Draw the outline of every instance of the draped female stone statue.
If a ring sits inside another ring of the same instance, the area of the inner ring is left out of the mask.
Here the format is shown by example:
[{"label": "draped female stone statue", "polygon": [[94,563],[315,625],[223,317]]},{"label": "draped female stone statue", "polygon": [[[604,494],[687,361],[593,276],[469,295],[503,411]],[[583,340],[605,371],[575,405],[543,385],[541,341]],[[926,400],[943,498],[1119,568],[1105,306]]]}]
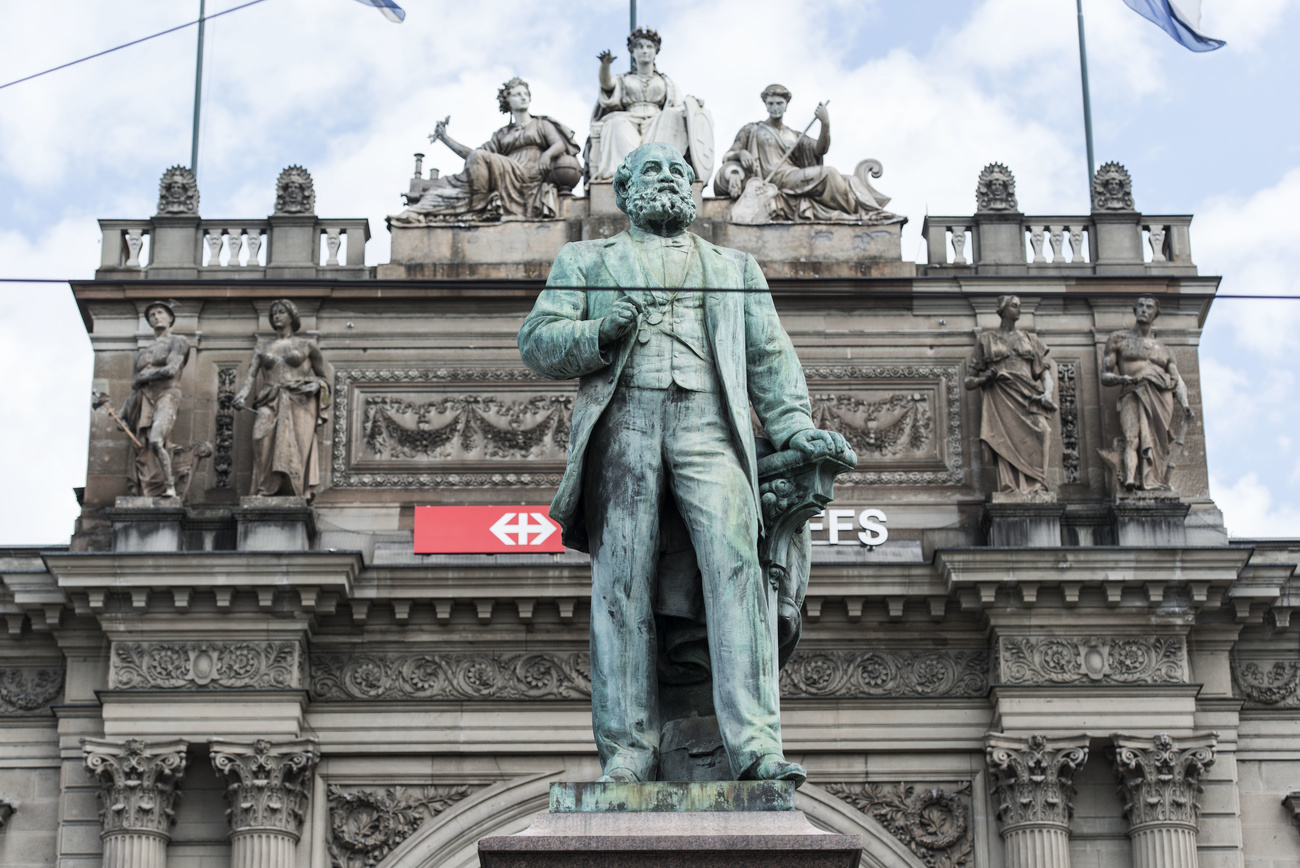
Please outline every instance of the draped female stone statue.
[{"label": "draped female stone statue", "polygon": [[639,145],[652,142],[669,144],[684,155],[699,181],[705,184],[712,173],[714,156],[712,115],[695,96],[684,95],[672,79],[658,70],[655,60],[663,42],[656,30],[638,28],[628,36],[627,44],[634,65],[627,74],[614,74],[610,68],[617,57],[607,50],[600,54],[599,84],[600,91],[592,119],[591,132],[587,147],[587,176],[589,182],[611,182],[622,160]]},{"label": "draped female stone statue", "polygon": [[325,421],[324,412],[329,404],[329,387],[323,357],[314,341],[294,336],[302,325],[296,306],[289,299],[278,299],[271,304],[268,317],[276,336],[259,342],[250,361],[244,384],[232,401],[235,409],[244,409],[259,377],[262,384],[250,406],[257,413],[253,431],[254,451],[251,494],[263,496],[294,496],[310,498],[319,482],[317,427]]},{"label": "draped female stone statue", "polygon": [[982,391],[980,438],[995,455],[999,492],[1022,494],[1045,491],[1049,443],[1051,428],[1048,416],[1058,409],[1053,401],[1054,383],[1052,373],[1053,363],[1046,357],[1050,351],[1037,336],[1016,328],[1022,302],[1017,296],[999,296],[997,309],[1002,321],[1000,328],[981,332],[969,361],[965,387]]},{"label": "draped female stone statue", "polygon": [[511,123],[497,130],[488,142],[473,150],[447,135],[448,119],[439,122],[429,140],[442,142],[466,160],[463,172],[434,180],[417,201],[406,210],[390,218],[391,225],[410,226],[451,219],[467,220],[494,220],[504,216],[531,218],[552,218],[558,215],[560,189],[571,190],[579,180],[578,147],[569,128],[550,117],[530,114],[531,94],[528,82],[515,77],[503,84],[497,94],[500,111],[511,114]]}]

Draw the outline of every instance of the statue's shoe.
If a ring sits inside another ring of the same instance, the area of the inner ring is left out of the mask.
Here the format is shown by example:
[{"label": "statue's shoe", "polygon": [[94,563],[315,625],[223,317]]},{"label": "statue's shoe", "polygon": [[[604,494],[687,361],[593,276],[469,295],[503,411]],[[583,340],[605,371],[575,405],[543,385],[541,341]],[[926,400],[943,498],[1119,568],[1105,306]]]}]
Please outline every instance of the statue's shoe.
[{"label": "statue's shoe", "polygon": [[598,779],[597,782],[604,783],[632,783],[639,782],[639,778],[629,770],[621,767],[617,767],[609,770]]},{"label": "statue's shoe", "polygon": [[770,754],[764,756],[748,769],[743,777],[750,780],[780,780],[793,782],[797,788],[803,785],[807,778],[807,772],[801,765],[786,760],[778,754]]}]

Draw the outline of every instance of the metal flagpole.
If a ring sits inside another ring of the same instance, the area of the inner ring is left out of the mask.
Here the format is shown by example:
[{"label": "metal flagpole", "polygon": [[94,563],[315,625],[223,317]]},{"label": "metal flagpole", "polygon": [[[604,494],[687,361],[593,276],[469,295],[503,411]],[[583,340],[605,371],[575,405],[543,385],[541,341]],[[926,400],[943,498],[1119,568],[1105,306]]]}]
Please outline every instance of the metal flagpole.
[{"label": "metal flagpole", "polygon": [[630,0],[630,28],[629,32],[634,32],[637,27],[637,19],[636,0]]},{"label": "metal flagpole", "polygon": [[197,165],[199,142],[204,40],[205,16],[204,12],[205,0],[199,0],[200,6],[198,25],[196,72],[193,118],[191,161],[190,168],[197,176]]},{"label": "metal flagpole", "polygon": [[1087,69],[1084,20],[1082,5],[1082,0],[1076,0],[1077,10],[1079,46],[1084,120],[1088,169],[1088,188],[1090,197],[1094,178],[1095,166],[1092,125],[1089,82]]}]

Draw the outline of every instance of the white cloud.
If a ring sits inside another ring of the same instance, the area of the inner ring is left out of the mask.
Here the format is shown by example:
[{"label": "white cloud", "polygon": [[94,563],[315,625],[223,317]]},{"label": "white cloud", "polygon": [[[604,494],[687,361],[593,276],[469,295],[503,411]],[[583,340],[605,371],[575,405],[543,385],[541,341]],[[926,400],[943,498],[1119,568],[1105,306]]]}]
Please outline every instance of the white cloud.
[{"label": "white cloud", "polygon": [[1231,485],[1216,477],[1212,477],[1212,489],[1216,503],[1224,513],[1229,535],[1242,538],[1293,537],[1300,536],[1300,510],[1294,504],[1274,502],[1274,497],[1267,486],[1261,483],[1256,473],[1251,472],[1239,478]]}]

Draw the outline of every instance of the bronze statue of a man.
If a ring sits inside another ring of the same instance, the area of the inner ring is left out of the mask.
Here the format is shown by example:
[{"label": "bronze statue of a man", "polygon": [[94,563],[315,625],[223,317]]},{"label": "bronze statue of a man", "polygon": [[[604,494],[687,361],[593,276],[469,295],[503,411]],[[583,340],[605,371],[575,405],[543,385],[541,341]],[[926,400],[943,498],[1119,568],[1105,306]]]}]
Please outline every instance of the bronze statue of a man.
[{"label": "bronze statue of a man", "polygon": [[852,454],[840,434],[815,429],[805,380],[792,344],[779,321],[763,275],[752,255],[712,244],[686,230],[695,217],[691,168],[675,148],[654,142],[633,150],[616,170],[613,186],[617,204],[630,218],[632,228],[607,239],[568,243],[559,253],[544,289],[517,338],[522,358],[531,369],[550,379],[580,378],[566,470],[551,509],[568,546],[591,553],[592,582],[591,637],[594,732],[606,781],[655,780],[660,742],[655,604],[662,510],[673,504],[687,528],[701,577],[716,716],[732,774],[736,779],[782,779],[802,783],[807,773],[784,758],[780,730],[775,615],[757,553],[761,516],[755,440],[750,421],[750,402],[774,445],[814,453]]},{"label": "bronze statue of a man", "polygon": [[[1135,323],[1133,329],[1112,332],[1105,347],[1101,384],[1122,386],[1118,406],[1124,442],[1119,481],[1126,490],[1166,490],[1170,489],[1171,460],[1175,443],[1180,442],[1192,415],[1186,387],[1170,350],[1153,336],[1153,325],[1161,310],[1155,297],[1141,296],[1134,303]],[[1175,400],[1180,410],[1176,425]]]},{"label": "bronze statue of a man", "polygon": [[188,357],[189,345],[185,338],[170,331],[176,314],[168,302],[156,301],[145,307],[144,317],[154,332],[155,338],[136,354],[132,391],[118,414],[141,447],[136,449],[127,475],[131,488],[136,495],[156,497],[177,497],[176,481],[171,458],[169,437],[178,415],[181,393],[177,382]]}]

